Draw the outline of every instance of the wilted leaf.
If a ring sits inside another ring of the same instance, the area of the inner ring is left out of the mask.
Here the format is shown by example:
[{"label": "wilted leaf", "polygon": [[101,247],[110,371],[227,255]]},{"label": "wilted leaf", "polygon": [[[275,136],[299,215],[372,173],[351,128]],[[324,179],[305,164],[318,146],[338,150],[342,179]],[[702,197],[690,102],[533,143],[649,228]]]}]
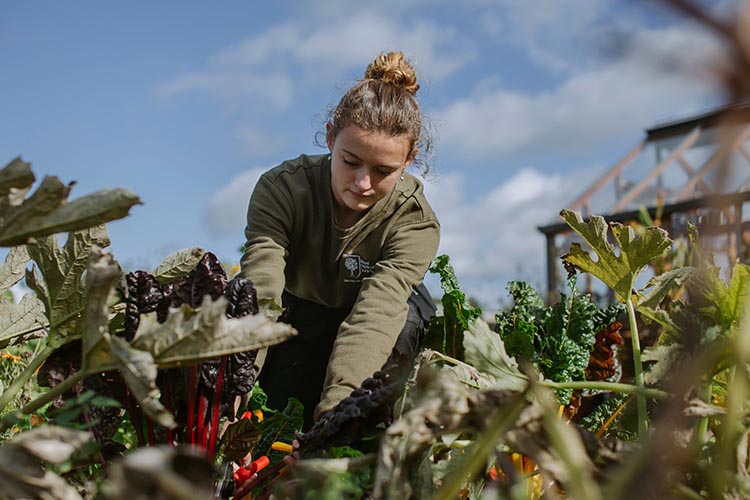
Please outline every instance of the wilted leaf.
[{"label": "wilted leaf", "polygon": [[[591,216],[589,222],[584,222],[579,214],[568,210],[562,210],[561,215],[572,229],[584,238],[598,256],[598,260],[593,260],[587,251],[583,250],[579,244],[573,243],[568,254],[564,255],[563,259],[580,269],[597,277],[612,289],[623,303],[631,297],[636,277],[650,262],[661,255],[672,243],[664,229],[656,227],[647,227],[642,235],[637,235],[632,228],[618,223],[612,223],[608,226],[604,218],[599,216]],[[608,230],[610,226],[619,247],[619,256],[615,254],[614,246],[608,241]]]},{"label": "wilted leaf", "polygon": [[644,307],[656,309],[671,290],[681,288],[695,273],[697,268],[691,267],[680,267],[675,269],[668,271],[653,278],[644,287],[650,291],[639,300],[639,308]]},{"label": "wilted leaf", "polygon": [[121,274],[120,268],[110,253],[104,252],[101,248],[94,246],[91,250],[88,260],[86,275],[85,306],[83,322],[82,365],[85,369],[94,366],[105,366],[112,361],[112,357],[108,340],[109,330],[109,311],[108,302],[114,285]]},{"label": "wilted leaf", "polygon": [[69,459],[74,452],[82,448],[91,438],[89,433],[72,429],[53,426],[44,426],[21,434],[0,447],[0,482],[3,486],[1,498],[42,498],[52,500],[77,500],[81,498],[74,488],[60,477],[46,470],[42,465],[42,461],[59,464]]},{"label": "wilted leaf", "polygon": [[5,259],[4,263],[0,267],[0,293],[3,293],[17,283],[24,277],[26,268],[30,258],[25,246],[16,246],[10,248],[9,252]]},{"label": "wilted leaf", "polygon": [[198,263],[205,253],[203,249],[195,247],[181,250],[165,258],[154,270],[151,274],[162,284],[171,282],[182,277],[188,276]]},{"label": "wilted leaf", "polygon": [[683,413],[685,416],[696,417],[709,417],[727,414],[726,408],[708,403],[697,398],[692,398],[683,409]]},{"label": "wilted leaf", "polygon": [[34,296],[27,294],[21,300],[19,304],[9,303],[0,303],[0,347],[4,347],[8,345],[12,339],[18,336],[29,334],[37,330],[41,331],[47,322],[43,303]]},{"label": "wilted leaf", "polygon": [[27,284],[44,303],[50,325],[50,341],[61,344],[80,335],[84,305],[82,275],[86,268],[88,257],[92,246],[105,247],[109,245],[109,240],[104,226],[97,226],[85,230],[69,233],[65,246],[59,248],[55,235],[40,239],[35,243],[27,245],[29,253],[43,275],[43,282],[38,276],[35,267],[31,272],[27,272]]},{"label": "wilted leaf", "polygon": [[35,180],[29,163],[25,162],[19,157],[13,160],[0,170],[0,210],[4,210],[11,206],[17,205],[21,203],[26,193]]},{"label": "wilted leaf", "polygon": [[156,384],[157,366],[151,353],[132,348],[124,339],[105,334],[117,369],[119,370],[131,393],[139,403],[146,414],[162,427],[174,428],[176,424],[174,417],[160,402],[160,392]]},{"label": "wilted leaf", "polygon": [[655,384],[664,378],[670,370],[675,362],[685,353],[684,346],[676,343],[667,345],[661,345],[644,349],[642,356],[643,363],[650,362],[655,362],[644,374],[644,383],[648,385]]},{"label": "wilted leaf", "polygon": [[8,442],[19,445],[41,460],[55,464],[59,464],[69,459],[72,454],[83,447],[91,438],[90,433],[73,429],[49,425],[45,425],[20,434]]},{"label": "wilted leaf", "polygon": [[151,353],[131,347],[124,339],[110,335],[108,327],[108,299],[114,283],[120,275],[119,267],[110,254],[103,252],[99,247],[93,247],[89,256],[86,277],[86,306],[83,327],[83,369],[91,372],[111,369],[115,368],[119,370],[131,393],[138,402],[145,413],[161,426],[172,428],[176,426],[173,415],[160,403],[160,392],[156,384],[157,366]]},{"label": "wilted leaf", "polygon": [[124,500],[154,498],[174,500],[210,500],[214,498],[212,491],[215,472],[213,466],[204,453],[196,449],[185,446],[177,448],[166,447],[140,448],[112,465],[109,472],[107,484],[108,497],[112,500]]},{"label": "wilted leaf", "polygon": [[464,332],[464,354],[466,362],[474,367],[485,375],[493,378],[495,383],[493,389],[507,389],[521,391],[528,385],[528,379],[521,373],[515,360],[506,353],[503,342],[497,333],[491,331],[487,323],[480,319],[470,322],[468,331]]},{"label": "wilted leaf", "polygon": [[207,295],[198,311],[184,305],[178,309],[172,310],[164,323],[158,323],[156,313],[142,314],[136,335],[132,342],[132,347],[152,353],[158,365],[163,368],[185,365],[220,356],[262,348],[279,343],[296,334],[296,330],[286,324],[273,321],[262,315],[250,315],[239,318],[226,318],[227,300],[222,297],[213,302]]},{"label": "wilted leaf", "polygon": [[133,206],[141,203],[137,196],[124,189],[101,190],[66,203],[71,186],[65,186],[56,178],[46,176],[39,188],[19,206],[12,207],[6,211],[5,224],[0,227],[0,246],[10,246],[24,244],[31,238],[37,238],[61,232],[81,230],[125,217]]}]

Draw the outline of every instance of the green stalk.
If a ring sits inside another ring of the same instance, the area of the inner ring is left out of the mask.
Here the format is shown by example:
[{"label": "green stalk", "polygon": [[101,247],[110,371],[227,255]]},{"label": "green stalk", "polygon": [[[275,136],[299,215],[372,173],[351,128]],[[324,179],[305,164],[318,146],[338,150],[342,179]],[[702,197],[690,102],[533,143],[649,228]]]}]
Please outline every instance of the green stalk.
[{"label": "green stalk", "polygon": [[[634,306],[630,297],[628,297],[626,304],[631,330],[632,350],[634,369],[634,382],[637,387],[644,389],[644,380],[640,343]],[[640,394],[636,396],[637,405],[638,427],[638,435],[641,440],[645,439],[648,431],[648,417],[646,407],[646,400],[644,395]]]},{"label": "green stalk", "polygon": [[629,394],[635,395],[639,397],[657,399],[662,400],[667,399],[670,395],[667,391],[628,384],[599,381],[582,381],[560,382],[554,382],[545,380],[536,382],[540,385],[554,389],[570,389],[577,390],[582,389],[599,390]]},{"label": "green stalk", "polygon": [[[22,414],[27,415],[36,411],[52,401],[91,374],[91,372],[84,370],[80,370],[70,377],[50,390],[31,401],[18,411]],[[0,421],[0,431],[6,430],[11,425],[6,421]]]},{"label": "green stalk", "polygon": [[29,363],[23,371],[0,396],[0,412],[15,398],[17,394],[43,364],[56,348],[48,343],[35,357],[31,359]]},{"label": "green stalk", "polygon": [[[708,430],[709,419],[708,415],[700,418],[697,424],[695,432],[693,436],[692,443],[694,453],[698,454],[700,451],[703,443],[705,443]],[[711,403],[712,385],[712,380],[710,378],[698,389],[699,398],[706,403]]]}]

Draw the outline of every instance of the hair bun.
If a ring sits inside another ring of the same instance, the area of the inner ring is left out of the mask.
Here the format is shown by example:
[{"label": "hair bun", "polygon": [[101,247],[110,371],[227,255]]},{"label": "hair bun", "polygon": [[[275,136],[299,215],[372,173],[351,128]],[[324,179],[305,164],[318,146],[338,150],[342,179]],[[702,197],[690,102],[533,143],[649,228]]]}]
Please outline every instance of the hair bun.
[{"label": "hair bun", "polygon": [[415,95],[419,88],[416,72],[410,63],[404,58],[404,54],[399,51],[394,52],[382,53],[373,60],[366,69],[364,76],[365,79],[379,80],[403,89]]}]

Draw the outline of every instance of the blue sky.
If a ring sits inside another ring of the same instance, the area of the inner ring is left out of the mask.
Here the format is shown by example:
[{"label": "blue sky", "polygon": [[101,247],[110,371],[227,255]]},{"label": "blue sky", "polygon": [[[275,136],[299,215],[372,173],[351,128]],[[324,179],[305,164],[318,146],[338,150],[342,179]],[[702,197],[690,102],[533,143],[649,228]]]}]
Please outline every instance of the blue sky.
[{"label": "blue sky", "polygon": [[[0,163],[19,155],[31,162],[37,177],[56,175],[66,182],[77,181],[72,198],[105,187],[127,187],[145,203],[134,208],[130,217],[109,225],[113,253],[127,268],[152,268],[166,255],[183,247],[200,246],[227,262],[238,261],[247,198],[259,173],[290,157],[323,151],[314,144],[315,133],[323,129],[323,115],[380,50],[403,50],[415,64],[422,86],[418,95],[436,135],[433,172],[426,181],[426,191],[442,223],[441,253],[449,253],[466,291],[491,303],[504,295],[507,280],[522,278],[537,286],[544,285],[544,240],[534,227],[553,221],[558,211],[643,137],[643,129],[658,123],[702,112],[721,103],[722,97],[711,82],[664,67],[662,56],[684,60],[692,70],[719,48],[702,30],[649,2],[614,0],[469,0],[462,2],[415,0],[368,2],[328,0],[316,2],[178,1],[150,2],[6,2],[0,9],[0,55],[4,76],[0,85]],[[734,1],[710,2],[718,12],[726,12]]]}]

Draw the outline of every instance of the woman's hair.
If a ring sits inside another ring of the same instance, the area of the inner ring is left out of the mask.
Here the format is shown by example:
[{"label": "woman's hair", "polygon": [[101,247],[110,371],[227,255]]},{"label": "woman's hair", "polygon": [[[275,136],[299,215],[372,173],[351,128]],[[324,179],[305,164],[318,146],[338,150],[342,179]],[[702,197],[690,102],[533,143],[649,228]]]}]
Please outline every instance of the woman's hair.
[{"label": "woman's hair", "polygon": [[336,107],[328,113],[327,122],[331,124],[330,133],[335,137],[341,130],[350,125],[354,125],[365,130],[378,131],[393,136],[407,135],[411,140],[409,158],[426,172],[427,166],[423,159],[431,148],[431,140],[423,122],[422,114],[416,96],[419,86],[414,68],[404,57],[403,52],[380,53],[368,66],[363,79],[351,87],[343,96]]}]

